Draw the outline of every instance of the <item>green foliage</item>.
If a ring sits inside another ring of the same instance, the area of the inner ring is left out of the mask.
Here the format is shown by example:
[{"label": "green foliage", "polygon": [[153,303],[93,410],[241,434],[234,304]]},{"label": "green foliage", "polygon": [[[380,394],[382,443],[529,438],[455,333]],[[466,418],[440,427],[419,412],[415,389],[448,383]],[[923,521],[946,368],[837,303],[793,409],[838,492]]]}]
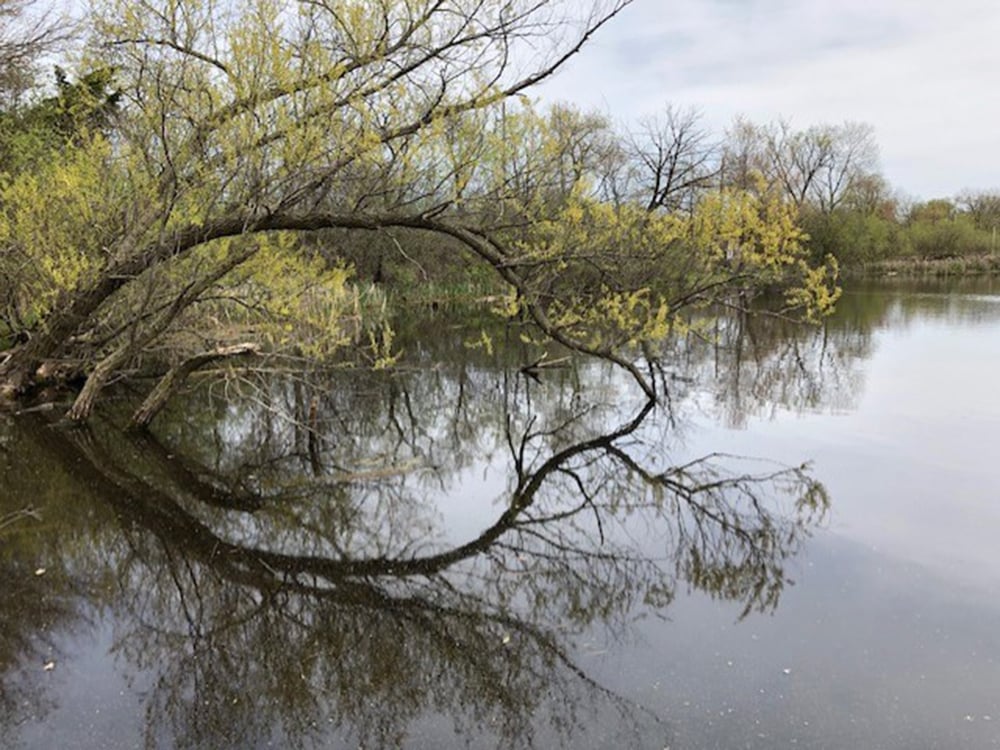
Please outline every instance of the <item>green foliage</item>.
[{"label": "green foliage", "polygon": [[230,317],[230,321],[239,320],[274,351],[292,350],[302,355],[320,359],[328,356],[346,342],[340,323],[351,306],[353,299],[346,287],[350,272],[341,266],[329,265],[321,256],[298,252],[297,238],[291,233],[277,233],[236,241],[241,244],[252,242],[258,246],[251,258],[222,280],[222,294],[235,302],[232,306],[240,314]]},{"label": "green foliage", "polygon": [[93,280],[105,260],[108,246],[123,225],[118,208],[124,185],[111,158],[112,146],[102,136],[97,134],[69,149],[48,151],[48,157],[33,169],[6,176],[0,183],[0,288],[4,302],[3,316],[9,323],[42,319],[54,309],[63,294]]},{"label": "green foliage", "polygon": [[914,255],[923,258],[941,258],[989,253],[992,248],[993,240],[990,232],[977,229],[972,221],[964,214],[951,217],[933,220],[919,219],[910,223],[905,230],[907,239]]},{"label": "green foliage", "polygon": [[126,185],[111,142],[106,136],[121,96],[113,87],[113,74],[109,68],[96,69],[72,83],[63,69],[55,69],[56,94],[25,107],[0,112],[0,300],[0,334],[23,331],[50,313],[63,294],[93,279],[105,260],[107,248],[122,226],[120,209],[127,197],[118,191]]},{"label": "green foliage", "polygon": [[85,146],[95,133],[108,133],[121,102],[122,94],[115,86],[113,69],[106,67],[98,68],[82,76],[74,84],[63,69],[56,67],[55,72],[56,94],[26,107],[0,113],[0,172],[15,174],[44,165],[49,156],[72,145]]},{"label": "green foliage", "polygon": [[[667,212],[610,187],[623,153],[606,119],[564,107],[540,112],[521,93],[558,66],[543,67],[523,79],[513,78],[509,63],[518,47],[533,48],[545,28],[556,32],[551,58],[558,61],[576,2],[520,0],[511,3],[435,2],[325,4],[246,0],[237,8],[207,0],[107,0],[96,7],[90,74],[73,85],[60,73],[57,92],[19,120],[26,138],[41,138],[9,172],[0,197],[0,281],[11,300],[5,317],[30,340],[3,367],[30,378],[46,360],[57,356],[91,377],[83,394],[90,400],[112,373],[154,355],[174,361],[181,353],[248,338],[265,350],[324,360],[350,341],[367,342],[377,367],[391,366],[395,356],[391,330],[347,324],[358,304],[347,283],[352,262],[373,283],[392,271],[400,284],[474,285],[510,291],[518,313],[532,319],[544,336],[623,365],[642,381],[630,350],[664,339],[687,307],[748,300],[763,289],[786,292],[787,309],[811,317],[824,314],[835,299],[835,264],[809,265],[794,207],[760,185],[694,195],[683,212]],[[597,0],[577,33],[580,44],[628,0]],[[85,403],[71,413],[81,419],[90,409]]]},{"label": "green foliage", "polygon": [[900,254],[907,246],[905,236],[897,224],[880,216],[847,209],[839,209],[831,213],[805,212],[802,218],[802,227],[808,237],[808,246],[812,257],[816,259],[831,255],[837,258],[844,266],[861,266]]},{"label": "green foliage", "polygon": [[846,267],[861,268],[898,260],[913,259],[917,261],[952,258],[965,258],[988,255],[997,251],[996,234],[985,211],[978,215],[969,209],[960,209],[948,200],[939,199],[918,204],[911,209],[905,221],[877,213],[844,208],[829,213],[803,211],[801,224],[808,237],[807,244],[814,260],[829,254],[834,256]]},{"label": "green foliage", "polygon": [[589,351],[607,354],[662,341],[666,336],[684,328],[687,309],[726,301],[742,305],[765,289],[783,289],[788,308],[811,319],[829,312],[836,297],[836,265],[809,266],[794,208],[776,196],[735,190],[723,190],[704,194],[691,213],[650,212],[636,204],[613,205],[584,195],[571,197],[560,212],[519,237],[512,263],[527,269],[521,277],[520,294],[512,299],[506,314],[517,315],[534,303],[545,311],[553,331]]},{"label": "green foliage", "polygon": [[918,203],[912,206],[908,214],[907,221],[912,224],[919,223],[931,225],[956,218],[957,213],[956,206],[949,199],[934,199],[922,203]]}]

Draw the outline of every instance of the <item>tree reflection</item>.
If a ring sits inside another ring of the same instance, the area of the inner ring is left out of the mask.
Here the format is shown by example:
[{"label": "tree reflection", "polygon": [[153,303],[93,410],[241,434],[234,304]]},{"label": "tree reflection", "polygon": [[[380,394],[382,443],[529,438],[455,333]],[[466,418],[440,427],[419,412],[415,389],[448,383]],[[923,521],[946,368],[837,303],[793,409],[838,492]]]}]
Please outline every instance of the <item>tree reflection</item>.
[{"label": "tree reflection", "polygon": [[[52,706],[37,678],[55,655],[49,633],[77,620],[77,609],[70,596],[48,596],[52,581],[45,581],[24,561],[11,557],[5,548],[0,555],[0,577],[4,582],[3,593],[0,597],[0,683],[0,728],[16,726],[30,719],[43,717]],[[60,581],[56,585],[66,586],[66,581]]]},{"label": "tree reflection", "polygon": [[[70,431],[48,425],[39,414],[0,418],[0,525],[0,636],[0,736],[10,744],[30,721],[53,716],[60,695],[51,686],[74,651],[74,641],[110,622],[118,668],[144,688],[142,730],[150,747],[373,746],[472,744],[650,746],[652,736],[669,744],[669,725],[603,686],[580,651],[582,644],[626,634],[634,616],[667,611],[676,593],[690,587],[730,603],[739,616],[775,608],[783,592],[786,566],[827,508],[823,490],[806,472],[718,454],[679,464],[669,449],[689,401],[713,406],[724,421],[737,427],[780,408],[796,411],[849,408],[861,389],[861,367],[885,325],[951,317],[995,319],[995,303],[978,297],[845,294],[837,317],[824,328],[792,328],[778,319],[726,319],[671,344],[663,379],[673,414],[638,402],[631,414],[612,371],[573,363],[541,373],[540,383],[518,374],[518,366],[540,358],[512,332],[507,346],[469,348],[459,333],[420,331],[403,367],[392,373],[265,373],[215,382],[169,408],[154,435],[123,434],[111,423]],[[43,669],[52,657],[60,664],[52,674]]]},{"label": "tree reflection", "polygon": [[852,410],[863,392],[863,363],[872,356],[879,332],[889,328],[900,332],[920,321],[983,323],[997,320],[994,283],[988,279],[936,280],[899,279],[893,284],[883,278],[872,284],[853,283],[837,303],[836,313],[821,326],[805,326],[774,316],[739,313],[711,317],[708,321],[692,320],[692,332],[668,341],[663,358],[670,366],[665,387],[676,402],[697,398],[700,406],[710,406],[724,424],[743,429],[754,418],[770,418],[780,410],[796,412]]},{"label": "tree reflection", "polygon": [[[80,626],[80,608],[85,586],[60,568],[48,566],[46,555],[38,555],[31,538],[45,528],[43,516],[23,501],[15,489],[5,499],[3,489],[11,490],[10,483],[4,480],[0,495],[0,519],[0,633],[0,730],[44,717],[53,706],[45,694],[44,685],[39,679],[60,656],[56,644],[56,635]],[[12,425],[0,415],[0,478],[7,480],[17,475],[11,439]],[[0,734],[6,739],[8,732]]]},{"label": "tree reflection", "polygon": [[[660,414],[647,402],[621,424],[613,424],[618,408],[587,402],[563,381],[539,387],[526,379],[470,367],[462,375],[387,379],[307,378],[262,380],[225,404],[189,402],[189,421],[166,423],[161,437],[123,434],[112,426],[66,430],[32,417],[17,422],[34,461],[45,460],[77,478],[116,520],[96,526],[84,544],[50,544],[61,569],[113,577],[100,602],[114,613],[116,652],[134,673],[154,676],[145,704],[146,744],[185,747],[253,747],[272,742],[304,746],[343,736],[363,746],[396,747],[424,734],[434,743],[457,734],[504,746],[577,742],[601,716],[621,733],[607,741],[631,746],[670,732],[656,717],[595,682],[575,661],[575,639],[598,628],[618,633],[642,608],[666,608],[680,585],[739,603],[743,614],[775,607],[785,582],[784,565],[826,510],[824,489],[802,468],[773,467],[716,455],[675,467],[655,437]],[[435,498],[450,493],[461,499],[472,469],[498,476],[495,501],[479,510],[482,531],[457,540]],[[15,602],[8,630],[23,633],[38,614]]]},{"label": "tree reflection", "polygon": [[673,366],[667,385],[676,399],[708,397],[710,401],[700,400],[703,406],[710,404],[726,426],[742,429],[754,417],[772,418],[780,409],[795,412],[851,409],[862,390],[862,364],[871,354],[873,329],[869,327],[854,328],[838,320],[819,326],[807,326],[780,318],[737,313],[730,316],[712,319],[710,328],[701,327],[694,320],[692,333],[672,341],[665,359]]}]

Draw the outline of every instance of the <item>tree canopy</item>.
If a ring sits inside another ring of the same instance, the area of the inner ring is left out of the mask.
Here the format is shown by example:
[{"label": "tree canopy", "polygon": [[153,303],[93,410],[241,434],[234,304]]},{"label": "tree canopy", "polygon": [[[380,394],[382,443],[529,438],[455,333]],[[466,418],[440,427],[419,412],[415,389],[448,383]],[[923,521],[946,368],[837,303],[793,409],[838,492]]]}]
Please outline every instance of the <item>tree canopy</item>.
[{"label": "tree canopy", "polygon": [[[457,269],[485,266],[509,292],[502,311],[530,319],[543,336],[626,367],[651,397],[654,388],[636,361],[639,354],[682,322],[680,312],[692,305],[739,299],[768,286],[786,290],[786,308],[820,315],[834,303],[833,267],[808,265],[793,207],[767,185],[721,187],[678,205],[657,184],[647,196],[621,188],[630,150],[602,118],[563,107],[541,110],[527,98],[532,87],[556,72],[632,0],[490,2],[486,0],[242,0],[100,0],[77,84],[61,77],[57,98],[35,108],[44,131],[44,160],[10,160],[0,187],[0,294],[5,300],[2,323],[12,344],[0,361],[0,386],[14,398],[50,381],[85,380],[69,416],[84,420],[107,381],[153,360],[176,369],[241,342],[244,351],[288,352],[321,359],[346,340],[341,322],[351,301],[346,250],[373,234],[385,237],[404,254],[433,245]],[[326,231],[324,242],[305,241]]]}]

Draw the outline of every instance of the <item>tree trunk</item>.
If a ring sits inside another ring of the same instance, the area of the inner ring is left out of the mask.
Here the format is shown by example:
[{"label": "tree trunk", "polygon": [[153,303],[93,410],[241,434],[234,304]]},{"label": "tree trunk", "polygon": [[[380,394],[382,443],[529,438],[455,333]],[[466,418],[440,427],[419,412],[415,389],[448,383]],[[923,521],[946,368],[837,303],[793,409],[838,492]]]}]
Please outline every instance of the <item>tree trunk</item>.
[{"label": "tree trunk", "polygon": [[121,365],[125,362],[132,352],[132,346],[123,346],[113,352],[102,360],[98,364],[88,377],[83,387],[66,416],[72,421],[77,422],[83,421],[89,418],[98,395],[109,379]]},{"label": "tree trunk", "polygon": [[15,348],[14,350],[7,352],[5,358],[0,364],[0,401],[14,401],[31,386],[33,371],[20,357],[22,348]]},{"label": "tree trunk", "polygon": [[131,423],[133,427],[143,428],[147,427],[190,374],[209,363],[219,359],[260,353],[259,347],[252,343],[243,343],[190,357],[174,367],[163,377],[132,416]]}]

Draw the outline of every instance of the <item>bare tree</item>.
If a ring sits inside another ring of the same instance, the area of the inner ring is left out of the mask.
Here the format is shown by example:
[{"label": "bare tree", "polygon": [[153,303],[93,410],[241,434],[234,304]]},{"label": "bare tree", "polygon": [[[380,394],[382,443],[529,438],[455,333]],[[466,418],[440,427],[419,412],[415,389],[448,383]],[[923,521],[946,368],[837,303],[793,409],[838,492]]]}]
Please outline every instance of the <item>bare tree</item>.
[{"label": "bare tree", "polygon": [[828,155],[813,189],[813,196],[822,211],[828,213],[836,209],[852,191],[860,188],[863,182],[877,175],[878,165],[878,150],[872,125],[855,122],[846,122],[837,126],[821,126],[814,138],[827,144]]},{"label": "bare tree", "polygon": [[763,126],[739,118],[727,133],[724,155],[724,177],[726,184],[744,189],[754,189],[754,180],[763,180],[765,188],[779,191],[799,209],[809,206],[828,214],[838,208],[853,191],[865,187],[861,184],[877,176],[878,151],[872,126],[849,121],[839,125],[815,125],[802,130],[795,129],[788,121],[781,120]]},{"label": "bare tree", "polygon": [[956,203],[973,221],[976,226],[982,229],[995,231],[1000,225],[1000,189],[978,191],[966,190],[957,196]]},{"label": "bare tree", "polygon": [[783,120],[766,128],[765,148],[769,162],[780,185],[789,198],[799,207],[804,205],[818,182],[822,180],[822,173],[830,167],[833,160],[833,140],[827,128],[815,126],[804,131],[794,131],[788,122]]},{"label": "bare tree", "polygon": [[0,106],[6,109],[17,103],[35,82],[40,61],[45,55],[56,51],[73,36],[73,25],[67,16],[40,7],[36,0],[0,0]]},{"label": "bare tree", "polygon": [[719,180],[720,186],[743,190],[753,190],[757,188],[761,179],[771,183],[771,170],[766,151],[766,133],[765,128],[739,116],[725,133],[722,151]]},{"label": "bare tree", "polygon": [[709,133],[700,123],[700,114],[694,109],[683,110],[668,104],[661,116],[641,120],[639,130],[628,137],[626,147],[630,157],[636,161],[639,172],[638,182],[648,210],[664,209],[669,211],[690,209],[698,192],[708,187],[719,173],[718,150]]}]

